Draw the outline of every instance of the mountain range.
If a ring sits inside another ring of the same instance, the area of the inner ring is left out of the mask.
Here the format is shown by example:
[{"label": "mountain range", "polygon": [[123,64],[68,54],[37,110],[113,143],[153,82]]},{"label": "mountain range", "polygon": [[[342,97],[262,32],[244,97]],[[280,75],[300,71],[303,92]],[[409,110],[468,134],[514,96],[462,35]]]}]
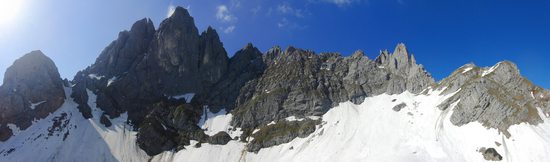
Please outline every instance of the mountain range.
[{"label": "mountain range", "polygon": [[216,30],[210,27],[200,34],[188,10],[178,6],[156,29],[150,19],[145,18],[134,23],[130,30],[120,32],[117,38],[100,53],[95,63],[78,72],[72,80],[62,79],[54,62],[39,50],[30,52],[17,60],[7,69],[0,92],[0,161],[287,161],[317,160],[322,161],[544,161],[550,158],[550,92],[534,84],[522,76],[514,63],[507,61],[500,62],[491,67],[479,67],[473,64],[466,64],[438,83],[413,56],[402,42],[391,52],[384,49],[377,58],[370,59],[359,50],[346,57],[336,53],[319,53],[290,46],[284,49],[276,46],[263,53],[250,42],[229,58]]}]

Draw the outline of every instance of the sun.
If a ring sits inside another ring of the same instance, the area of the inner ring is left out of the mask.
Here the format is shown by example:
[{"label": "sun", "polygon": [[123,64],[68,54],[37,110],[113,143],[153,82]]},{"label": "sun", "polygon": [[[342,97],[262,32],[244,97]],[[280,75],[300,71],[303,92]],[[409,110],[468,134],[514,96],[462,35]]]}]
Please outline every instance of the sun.
[{"label": "sun", "polygon": [[16,19],[22,6],[22,0],[0,0],[0,25],[4,25],[8,23],[14,21],[12,20]]}]

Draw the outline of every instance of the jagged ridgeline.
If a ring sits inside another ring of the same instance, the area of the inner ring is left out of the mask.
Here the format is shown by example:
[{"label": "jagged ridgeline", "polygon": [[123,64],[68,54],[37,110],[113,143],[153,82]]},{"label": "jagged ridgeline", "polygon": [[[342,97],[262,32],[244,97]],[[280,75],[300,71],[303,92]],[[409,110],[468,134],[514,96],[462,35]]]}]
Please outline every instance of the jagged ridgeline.
[{"label": "jagged ridgeline", "polygon": [[[459,126],[472,122],[481,122],[487,127],[498,129],[509,137],[514,135],[506,131],[511,125],[523,123],[536,124],[543,122],[538,112],[550,114],[550,92],[534,85],[520,75],[515,65],[510,62],[502,62],[491,68],[481,68],[474,65],[466,65],[438,84],[416,60],[403,44],[398,44],[392,53],[384,49],[376,59],[370,59],[361,51],[357,51],[350,56],[344,57],[337,53],[316,53],[312,51],[291,47],[284,49],[274,47],[263,53],[250,43],[229,58],[216,31],[210,27],[200,34],[194,23],[194,20],[184,8],[177,7],[172,15],[163,21],[156,30],[150,19],[139,20],[127,31],[120,32],[118,38],[106,47],[92,65],[77,73],[72,82],[64,85],[73,89],[70,96],[78,105],[78,109],[84,118],[93,118],[92,107],[103,109],[100,122],[109,128],[111,120],[128,113],[128,121],[137,132],[137,143],[148,155],[155,155],[165,151],[189,147],[191,140],[223,146],[233,139],[245,142],[247,151],[256,152],[264,148],[288,142],[297,137],[304,137],[315,131],[316,127],[321,124],[319,117],[340,103],[350,101],[355,104],[360,104],[368,97],[384,94],[399,94],[406,92],[422,95],[437,90],[454,95],[438,106],[446,112],[456,103],[451,119],[452,123]],[[0,108],[2,115],[0,119],[0,140],[5,141],[12,136],[10,123],[22,129],[29,127],[34,119],[40,119],[59,108],[65,98],[63,83],[52,61],[39,52],[33,52],[16,61],[7,71],[0,92]],[[226,112],[232,114],[231,129],[243,131],[239,138],[230,136],[227,131],[211,134],[200,128],[197,123],[209,112]],[[97,96],[96,105],[89,105],[89,91]],[[299,118],[305,120],[287,121],[289,117]],[[396,112],[408,105],[401,105]],[[26,64],[32,64],[34,68],[28,68]],[[47,107],[34,110],[36,106]]]},{"label": "jagged ridgeline", "polygon": [[[74,90],[72,95],[79,104],[79,108],[85,117],[90,117],[90,109],[87,103],[86,88],[97,94],[97,106],[104,110],[106,118],[115,118],[124,112],[128,112],[130,121],[137,127],[139,145],[152,155],[181,146],[187,145],[190,139],[205,142],[214,142],[197,125],[205,107],[214,112],[222,110],[235,114],[232,125],[246,131],[240,139],[244,139],[256,128],[275,120],[280,120],[290,116],[302,117],[311,116],[320,116],[339,103],[350,100],[360,104],[365,97],[386,93],[394,94],[409,91],[418,93],[435,83],[421,65],[417,65],[413,56],[409,54],[403,44],[399,44],[394,53],[383,52],[376,60],[367,59],[360,50],[350,57],[343,57],[335,53],[314,54],[314,52],[290,47],[284,50],[277,47],[271,49],[264,55],[250,43],[229,59],[215,30],[209,28],[200,34],[195,26],[193,19],[185,9],[178,7],[172,16],[163,21],[156,32],[151,21],[146,19],[136,22],[130,31],[121,32],[118,38],[105,49],[93,65],[78,73],[74,80]],[[180,95],[195,95],[190,102],[173,99]]]}]

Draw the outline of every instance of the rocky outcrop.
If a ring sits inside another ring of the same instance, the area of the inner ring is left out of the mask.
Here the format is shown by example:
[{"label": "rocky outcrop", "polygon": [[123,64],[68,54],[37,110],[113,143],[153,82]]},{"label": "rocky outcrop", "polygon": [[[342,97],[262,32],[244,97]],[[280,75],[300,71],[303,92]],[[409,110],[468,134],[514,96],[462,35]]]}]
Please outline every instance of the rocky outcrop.
[{"label": "rocky outcrop", "polygon": [[204,141],[205,143],[207,137],[196,124],[200,118],[201,111],[190,104],[175,100],[170,100],[157,103],[150,108],[152,111],[145,117],[144,122],[140,124],[137,139],[138,144],[148,155],[155,155],[164,151],[172,150],[177,147],[180,149],[190,144],[189,140],[193,139],[199,141]]},{"label": "rocky outcrop", "polygon": [[456,104],[451,117],[451,122],[456,125],[460,126],[472,122],[477,121],[490,128],[495,128],[501,131],[508,137],[512,136],[507,130],[511,125],[523,123],[537,124],[543,122],[538,109],[547,116],[550,111],[549,92],[533,84],[525,78],[521,76],[516,65],[507,61],[497,63],[494,67],[482,68],[476,66],[472,64],[468,64],[460,68],[449,77],[440,82],[438,89],[444,90],[444,94],[457,92],[438,107],[445,109],[449,108],[452,104]]},{"label": "rocky outcrop", "polygon": [[194,140],[203,143],[208,143],[218,145],[222,145],[226,144],[233,139],[225,132],[220,132],[212,136],[206,135],[202,129],[197,124],[200,119],[202,111],[196,103],[189,104],[179,100],[169,99],[171,100],[165,100],[153,105],[150,109],[152,110],[145,118],[141,124],[137,136],[137,141],[139,146],[149,155],[155,155],[165,151],[176,149],[180,150],[190,145],[190,140]]},{"label": "rocky outcrop", "polygon": [[490,161],[500,161],[502,160],[502,156],[493,148],[485,148],[483,147],[479,149],[479,152],[482,153],[484,159]]},{"label": "rocky outcrop", "polygon": [[414,55],[410,54],[403,43],[399,43],[392,54],[388,54],[387,50],[381,52],[381,55],[377,57],[375,61],[376,61],[379,67],[387,69],[391,72],[389,83],[386,90],[389,94],[397,94],[403,92],[403,89],[413,93],[418,93],[424,90],[426,87],[434,85],[434,81],[430,74],[426,71],[422,65],[417,64]]},{"label": "rocky outcrop", "polygon": [[262,148],[269,147],[292,141],[296,137],[304,138],[315,131],[317,125],[321,123],[319,120],[312,120],[308,119],[301,121],[281,121],[275,124],[272,124],[261,127],[258,131],[252,134],[253,140],[249,141],[246,147],[247,151],[252,152],[258,152]]},{"label": "rocky outcrop", "polygon": [[399,111],[407,106],[405,102],[404,104],[403,102],[399,104],[394,106],[392,109],[393,110],[397,112],[399,112]]},{"label": "rocky outcrop", "polygon": [[250,43],[242,49],[236,52],[234,56],[229,59],[229,63],[228,70],[222,78],[207,94],[198,97],[199,100],[204,101],[211,111],[216,112],[223,108],[227,109],[229,111],[234,109],[237,98],[241,92],[241,88],[248,82],[253,79],[260,77],[263,73],[266,67],[262,57],[262,53]]},{"label": "rocky outcrop", "polygon": [[232,140],[232,139],[228,133],[224,132],[220,132],[214,135],[209,138],[209,143],[216,145],[224,145],[228,143],[228,142]]},{"label": "rocky outcrop", "polygon": [[4,76],[3,84],[0,88],[0,140],[4,141],[11,137],[12,131],[7,126],[7,124],[13,124],[23,131],[31,125],[33,120],[45,118],[47,115],[56,110],[64,103],[65,97],[65,93],[63,85],[63,81],[54,62],[40,51],[33,51],[15,61],[7,70]]},{"label": "rocky outcrop", "polygon": [[[419,65],[414,61],[414,57],[407,53],[404,45],[399,44],[394,54],[389,54],[385,51],[381,53],[377,60],[371,60],[364,56],[363,51],[358,51],[349,57],[343,57],[336,53],[323,53],[318,55],[311,51],[290,47],[283,51],[278,47],[271,48],[264,56],[264,61],[267,66],[266,70],[260,77],[249,82],[242,88],[236,104],[236,109],[232,112],[235,116],[232,125],[246,129],[252,129],[272,121],[277,121],[290,116],[304,117],[309,116],[320,116],[340,102],[351,101],[357,104],[363,102],[365,97],[386,93],[392,94],[407,91],[418,93],[435,83],[430,75]],[[395,66],[386,68],[390,64]]]}]

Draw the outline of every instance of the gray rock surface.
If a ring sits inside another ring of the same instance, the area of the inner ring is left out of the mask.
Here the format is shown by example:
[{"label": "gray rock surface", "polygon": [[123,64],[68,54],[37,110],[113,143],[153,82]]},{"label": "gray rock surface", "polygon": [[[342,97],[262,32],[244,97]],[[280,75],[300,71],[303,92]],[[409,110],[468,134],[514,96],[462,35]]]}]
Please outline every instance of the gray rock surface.
[{"label": "gray rock surface", "polygon": [[502,156],[493,148],[487,148],[481,147],[483,148],[480,148],[479,152],[481,152],[485,160],[492,161],[500,161],[502,160]]},{"label": "gray rock surface", "polygon": [[486,68],[481,68],[471,64],[466,65],[456,71],[449,77],[443,80],[439,85],[438,89],[445,89],[444,94],[449,94],[453,92],[459,91],[440,105],[441,110],[449,108],[452,104],[456,103],[451,119],[452,123],[459,126],[467,124],[471,122],[477,121],[490,128],[497,128],[508,137],[512,136],[507,130],[511,125],[523,123],[537,124],[543,122],[541,116],[539,116],[537,108],[540,108],[543,113],[548,114],[550,107],[549,99],[547,95],[549,92],[535,85],[520,75],[516,65],[507,61],[497,63],[494,67]]},{"label": "gray rock surface", "polygon": [[[385,51],[381,53],[377,60],[373,61],[364,56],[363,51],[358,51],[349,57],[343,57],[336,53],[323,53],[318,55],[311,51],[289,47],[283,51],[278,47],[271,48],[264,56],[264,61],[267,66],[266,70],[260,77],[249,82],[242,88],[236,103],[237,107],[233,112],[234,116],[232,125],[246,129],[252,129],[260,125],[279,120],[291,116],[301,117],[310,116],[320,116],[340,102],[351,101],[357,104],[363,102],[364,98],[384,93],[393,94],[409,91],[417,93],[434,84],[433,78],[420,66],[416,64],[413,57],[408,53],[404,45],[399,44],[393,54],[389,54]],[[396,66],[385,67],[391,65]]]},{"label": "gray rock surface", "polygon": [[399,111],[407,106],[406,103],[401,103],[399,104],[394,106],[392,109],[393,110],[397,112],[399,112]]},{"label": "gray rock surface", "polygon": [[150,43],[153,38],[155,31],[153,24],[150,19],[142,19],[133,24],[131,30],[120,32],[118,39],[114,41],[105,48],[99,56],[94,64],[82,71],[78,72],[72,82],[74,83],[72,97],[79,105],[78,107],[85,118],[92,118],[90,106],[97,106],[87,104],[88,98],[87,89],[93,91],[98,97],[98,103],[99,107],[106,111],[109,116],[113,117],[117,117],[122,110],[120,110],[125,103],[121,101],[127,97],[135,97],[140,96],[140,91],[145,88],[136,88],[140,85],[143,87],[148,87],[148,85],[140,80],[137,80],[135,76],[129,77],[132,79],[124,79],[146,54]]},{"label": "gray rock surface", "polygon": [[224,145],[228,143],[228,142],[232,140],[232,139],[229,135],[228,133],[224,132],[220,132],[214,135],[209,138],[209,143],[217,145]]},{"label": "gray rock surface", "polygon": [[212,89],[206,94],[198,96],[197,98],[209,106],[211,111],[216,112],[223,108],[227,110],[232,110],[235,106],[237,98],[241,92],[241,88],[249,81],[257,78],[262,75],[266,67],[265,63],[263,62],[262,53],[250,43],[242,49],[236,52],[236,54],[231,58],[229,60],[228,70],[219,82],[214,85]]},{"label": "gray rock surface", "polygon": [[14,124],[22,130],[24,130],[31,126],[33,120],[45,118],[47,115],[56,110],[64,103],[65,97],[65,92],[63,86],[63,81],[60,77],[58,70],[54,62],[40,51],[32,51],[15,61],[7,70],[4,76],[3,84],[0,88],[0,141],[4,141],[12,136],[12,132],[7,126],[7,124]]},{"label": "gray rock surface", "polygon": [[316,125],[320,124],[320,120],[311,120],[307,120],[299,121],[280,121],[275,124],[263,126],[255,133],[251,135],[254,139],[248,143],[246,147],[247,151],[252,152],[258,152],[262,148],[269,147],[292,141],[296,137],[304,138],[315,131]]}]

